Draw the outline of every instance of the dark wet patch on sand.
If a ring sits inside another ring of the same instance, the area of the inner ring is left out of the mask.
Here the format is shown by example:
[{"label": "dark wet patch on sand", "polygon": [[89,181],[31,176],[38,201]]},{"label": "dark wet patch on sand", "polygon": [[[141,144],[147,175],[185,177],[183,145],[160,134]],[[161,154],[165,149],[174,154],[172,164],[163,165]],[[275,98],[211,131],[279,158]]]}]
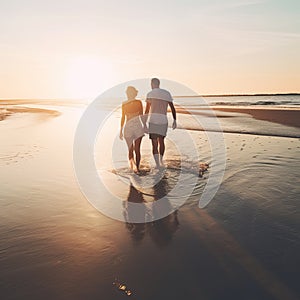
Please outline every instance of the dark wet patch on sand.
[{"label": "dark wet patch on sand", "polygon": [[7,107],[3,109],[0,110],[0,121],[2,121],[6,119],[8,117],[14,114],[19,113],[38,113],[43,114],[54,117],[59,116],[61,113],[58,111],[54,110],[37,108],[33,108],[18,106],[15,106],[11,107]]}]

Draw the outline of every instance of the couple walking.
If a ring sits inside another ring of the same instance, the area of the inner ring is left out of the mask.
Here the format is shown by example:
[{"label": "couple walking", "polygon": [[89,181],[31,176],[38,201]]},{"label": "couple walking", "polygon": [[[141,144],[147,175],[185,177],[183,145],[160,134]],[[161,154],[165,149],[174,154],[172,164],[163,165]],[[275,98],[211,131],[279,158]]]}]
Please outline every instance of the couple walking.
[{"label": "couple walking", "polygon": [[165,150],[165,139],[167,132],[168,125],[167,112],[168,105],[170,106],[173,117],[173,123],[172,128],[175,129],[177,125],[176,122],[176,112],[171,94],[166,90],[160,88],[160,80],[154,77],[151,81],[151,86],[152,90],[147,94],[146,101],[146,108],[143,114],[143,106],[141,101],[136,99],[138,92],[133,86],[128,86],[126,92],[128,100],[122,103],[122,113],[120,133],[120,139],[125,138],[128,148],[128,156],[131,169],[138,173],[139,171],[141,156],[140,149],[141,143],[144,133],[148,133],[152,143],[152,151],[157,168],[163,167],[163,157]]}]

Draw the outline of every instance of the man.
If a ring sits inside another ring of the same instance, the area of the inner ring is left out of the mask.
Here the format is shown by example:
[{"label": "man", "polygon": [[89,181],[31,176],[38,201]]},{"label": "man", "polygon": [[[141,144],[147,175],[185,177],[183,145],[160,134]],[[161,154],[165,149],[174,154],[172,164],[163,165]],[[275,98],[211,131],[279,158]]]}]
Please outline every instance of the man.
[{"label": "man", "polygon": [[168,127],[167,110],[168,106],[170,106],[172,113],[173,119],[173,123],[172,128],[175,129],[177,125],[176,122],[176,112],[175,108],[173,104],[173,99],[170,93],[166,90],[160,88],[160,81],[156,78],[152,78],[151,83],[152,90],[147,94],[145,115],[147,116],[149,113],[149,127],[148,129],[149,137],[152,141],[152,151],[157,168],[163,167],[163,157],[165,150],[165,145],[164,140],[166,136]]}]

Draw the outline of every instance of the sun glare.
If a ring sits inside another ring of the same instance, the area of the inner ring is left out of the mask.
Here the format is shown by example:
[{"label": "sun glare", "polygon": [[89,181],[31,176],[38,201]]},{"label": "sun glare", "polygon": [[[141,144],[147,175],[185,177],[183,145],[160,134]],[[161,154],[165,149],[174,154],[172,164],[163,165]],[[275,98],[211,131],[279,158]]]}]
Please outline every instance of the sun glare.
[{"label": "sun glare", "polygon": [[101,92],[110,86],[112,82],[112,67],[110,63],[97,57],[89,56],[79,56],[71,59],[67,73],[67,84],[69,92],[74,98],[78,98],[95,97]]}]

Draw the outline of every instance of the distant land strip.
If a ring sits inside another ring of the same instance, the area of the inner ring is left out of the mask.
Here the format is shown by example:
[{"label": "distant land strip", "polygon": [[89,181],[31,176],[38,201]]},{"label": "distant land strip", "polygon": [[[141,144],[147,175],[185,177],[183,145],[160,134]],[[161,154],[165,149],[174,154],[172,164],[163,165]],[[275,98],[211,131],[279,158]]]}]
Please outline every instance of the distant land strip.
[{"label": "distant land strip", "polygon": [[257,94],[220,94],[212,95],[214,94],[206,95],[201,95],[183,96],[172,96],[175,98],[182,98],[205,97],[234,97],[251,96],[300,96],[300,93],[283,93],[269,94],[259,93]]}]

